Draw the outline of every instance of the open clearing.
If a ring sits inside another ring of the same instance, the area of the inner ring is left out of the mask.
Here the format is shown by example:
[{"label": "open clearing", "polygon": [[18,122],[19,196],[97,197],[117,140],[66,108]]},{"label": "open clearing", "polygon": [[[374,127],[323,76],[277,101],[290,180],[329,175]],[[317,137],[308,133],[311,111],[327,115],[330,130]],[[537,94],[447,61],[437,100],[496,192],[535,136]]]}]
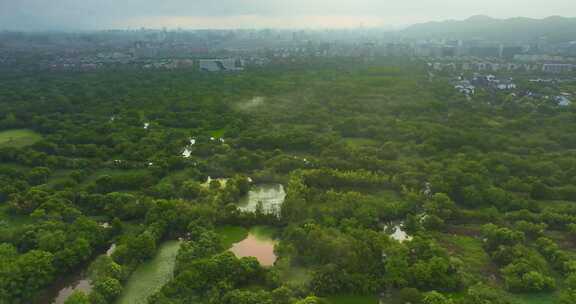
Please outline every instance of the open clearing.
[{"label": "open clearing", "polygon": [[223,246],[227,249],[231,248],[233,244],[238,242],[244,239],[248,235],[248,231],[246,228],[238,226],[221,226],[216,228],[216,232],[221,236],[222,240]]},{"label": "open clearing", "polygon": [[13,130],[0,131],[0,148],[5,148],[9,147],[14,148],[20,148],[24,147],[29,146],[41,140],[42,136],[34,131],[27,129],[17,129]]}]

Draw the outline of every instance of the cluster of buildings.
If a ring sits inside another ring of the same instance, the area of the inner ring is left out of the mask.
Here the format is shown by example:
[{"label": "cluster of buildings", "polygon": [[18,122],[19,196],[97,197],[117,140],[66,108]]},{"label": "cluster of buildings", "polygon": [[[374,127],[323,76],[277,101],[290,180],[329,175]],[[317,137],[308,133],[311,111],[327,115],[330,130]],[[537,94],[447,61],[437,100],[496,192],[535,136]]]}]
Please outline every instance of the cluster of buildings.
[{"label": "cluster of buildings", "polygon": [[427,62],[431,69],[437,71],[446,71],[497,72],[554,73],[568,73],[576,71],[576,43],[545,43],[541,41],[521,43],[493,42],[474,40],[468,41],[454,40],[418,43],[412,47],[413,56]]},{"label": "cluster of buildings", "polygon": [[96,57],[92,58],[72,59],[60,59],[47,62],[43,68],[54,70],[65,70],[69,71],[76,70],[80,71],[124,67],[129,68],[152,69],[162,69],[166,70],[185,69],[193,69],[197,65],[197,61],[192,59],[176,59],[172,58],[164,59],[153,59],[135,60],[131,58],[127,59],[123,57],[116,60],[108,59],[103,59]]},{"label": "cluster of buildings", "polygon": [[[514,71],[561,73],[574,71],[576,62],[576,42],[555,43],[546,41],[504,42],[500,41],[436,39],[419,40],[403,37],[399,33],[360,28],[348,30],[186,30],[150,30],[104,31],[84,33],[24,33],[0,32],[0,69],[99,69],[113,67],[130,67],[150,69],[169,69],[192,68],[191,60],[202,70],[215,71],[238,71],[243,66],[264,65],[274,62],[291,62],[314,57],[357,58],[367,58],[399,56],[430,62],[435,70],[458,69],[483,72]],[[199,62],[207,57],[216,60]],[[232,63],[227,58],[233,58],[237,61]],[[236,64],[241,59],[243,64]]]},{"label": "cluster of buildings", "polygon": [[[557,106],[564,107],[571,105],[574,97],[572,93],[566,92],[560,92],[555,94],[547,95],[539,93],[536,93],[527,88],[521,88],[515,83],[513,78],[500,78],[494,75],[488,74],[487,75],[475,73],[472,77],[458,76],[453,82],[454,89],[466,96],[470,101],[480,88],[489,92],[501,91],[511,95],[511,96],[520,98],[525,97],[529,97],[534,100],[540,100]],[[537,84],[548,87],[558,88],[556,81],[551,79],[542,79],[538,78],[529,80],[530,83]]]},{"label": "cluster of buildings", "polygon": [[576,71],[576,64],[566,63],[532,63],[510,62],[484,61],[479,58],[475,58],[468,61],[448,62],[444,61],[436,62],[428,62],[428,67],[435,71],[439,71],[488,72],[522,72],[526,73],[537,72],[558,74],[563,73],[570,73]]},{"label": "cluster of buildings", "polygon": [[245,64],[243,60],[230,58],[228,59],[203,59],[199,60],[199,68],[201,71],[216,72],[224,72],[243,71]]},{"label": "cluster of buildings", "polygon": [[542,65],[542,71],[546,73],[567,73],[571,72],[576,71],[576,64],[556,63],[546,63]]},{"label": "cluster of buildings", "polygon": [[468,79],[462,76],[458,77],[458,78],[454,83],[454,88],[465,95],[469,97],[475,94],[477,88],[480,88],[505,91],[503,90],[513,90],[517,88],[517,86],[512,78],[499,78],[492,74],[487,75],[475,74],[474,76]]},{"label": "cluster of buildings", "polygon": [[188,59],[166,59],[164,60],[152,60],[148,62],[143,63],[142,68],[147,69],[170,69],[168,70],[177,69],[189,69],[194,67],[194,60]]},{"label": "cluster of buildings", "polygon": [[470,57],[489,58],[499,58],[509,60],[557,61],[567,58],[572,58],[576,57],[576,42],[555,43],[544,40],[538,41],[511,42],[507,41],[486,41],[477,39],[465,40],[457,40],[443,39],[445,40],[417,41],[411,44],[409,48],[413,56],[420,57],[445,58]]}]

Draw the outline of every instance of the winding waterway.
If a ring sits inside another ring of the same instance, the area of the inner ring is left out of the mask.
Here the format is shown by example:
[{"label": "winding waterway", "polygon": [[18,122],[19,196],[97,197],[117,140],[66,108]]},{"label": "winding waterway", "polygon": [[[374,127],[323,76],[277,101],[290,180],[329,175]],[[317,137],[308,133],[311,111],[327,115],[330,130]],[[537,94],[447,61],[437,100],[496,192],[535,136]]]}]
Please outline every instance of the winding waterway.
[{"label": "winding waterway", "polygon": [[116,303],[121,304],[142,304],[147,303],[147,298],[157,292],[172,278],[177,254],[181,245],[181,241],[167,241],[161,244],[154,258],[140,265],[130,277],[122,294]]},{"label": "winding waterway", "polygon": [[[88,276],[88,269],[89,263],[86,263],[69,274],[60,278],[53,284],[39,295],[35,303],[42,304],[50,303],[53,304],[64,304],[67,298],[71,295],[74,290],[79,290],[88,295],[92,290],[92,282]],[[116,245],[112,244],[106,251],[106,255],[110,256],[115,249]]]}]

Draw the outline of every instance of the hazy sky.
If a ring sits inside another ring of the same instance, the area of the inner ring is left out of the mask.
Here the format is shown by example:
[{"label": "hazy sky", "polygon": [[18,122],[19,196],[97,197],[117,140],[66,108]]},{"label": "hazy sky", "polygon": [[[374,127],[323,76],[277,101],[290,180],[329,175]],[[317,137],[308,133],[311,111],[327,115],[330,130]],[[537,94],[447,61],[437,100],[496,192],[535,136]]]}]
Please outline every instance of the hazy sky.
[{"label": "hazy sky", "polygon": [[449,19],[462,19],[479,14],[502,18],[521,16],[538,18],[556,15],[572,17],[576,15],[576,0],[370,0],[0,0],[0,29],[21,30],[64,30],[130,28],[146,27],[151,28],[263,28],[324,28],[370,26],[395,27],[420,22]]}]

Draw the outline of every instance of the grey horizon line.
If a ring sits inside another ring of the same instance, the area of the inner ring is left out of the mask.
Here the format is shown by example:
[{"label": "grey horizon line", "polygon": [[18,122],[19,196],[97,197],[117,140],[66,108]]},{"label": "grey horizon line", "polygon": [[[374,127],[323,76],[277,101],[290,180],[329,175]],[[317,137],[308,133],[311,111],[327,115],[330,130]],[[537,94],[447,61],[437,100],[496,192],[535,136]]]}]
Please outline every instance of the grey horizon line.
[{"label": "grey horizon line", "polygon": [[206,27],[202,28],[182,27],[150,27],[128,28],[119,28],[85,29],[46,29],[42,30],[38,29],[20,29],[0,28],[0,32],[25,33],[85,33],[108,32],[117,31],[132,32],[145,30],[150,31],[252,31],[265,30],[288,31],[334,31],[357,30],[380,30],[392,32],[401,30],[417,23],[400,26],[368,26],[346,27],[248,27],[226,28],[215,28]]},{"label": "grey horizon line", "polygon": [[147,26],[134,27],[83,28],[81,27],[75,28],[67,27],[42,29],[10,28],[0,28],[0,33],[80,33],[91,33],[104,32],[123,31],[125,32],[147,30],[152,31],[211,31],[248,31],[267,30],[288,31],[293,30],[316,31],[326,31],[363,30],[378,30],[388,32],[397,32],[412,26],[431,23],[456,22],[460,22],[465,21],[474,17],[484,17],[498,21],[502,21],[518,19],[543,20],[554,18],[563,18],[567,19],[576,18],[576,16],[558,15],[552,15],[540,18],[521,16],[502,18],[493,17],[488,15],[480,14],[476,14],[463,18],[451,18],[440,20],[432,20],[407,24],[385,25],[372,26],[370,25],[360,25],[353,27],[321,27],[317,26],[301,27],[283,27],[267,26],[246,27],[240,26],[235,28],[201,27],[196,28],[192,27],[176,27],[172,26],[158,27],[145,27]]}]

